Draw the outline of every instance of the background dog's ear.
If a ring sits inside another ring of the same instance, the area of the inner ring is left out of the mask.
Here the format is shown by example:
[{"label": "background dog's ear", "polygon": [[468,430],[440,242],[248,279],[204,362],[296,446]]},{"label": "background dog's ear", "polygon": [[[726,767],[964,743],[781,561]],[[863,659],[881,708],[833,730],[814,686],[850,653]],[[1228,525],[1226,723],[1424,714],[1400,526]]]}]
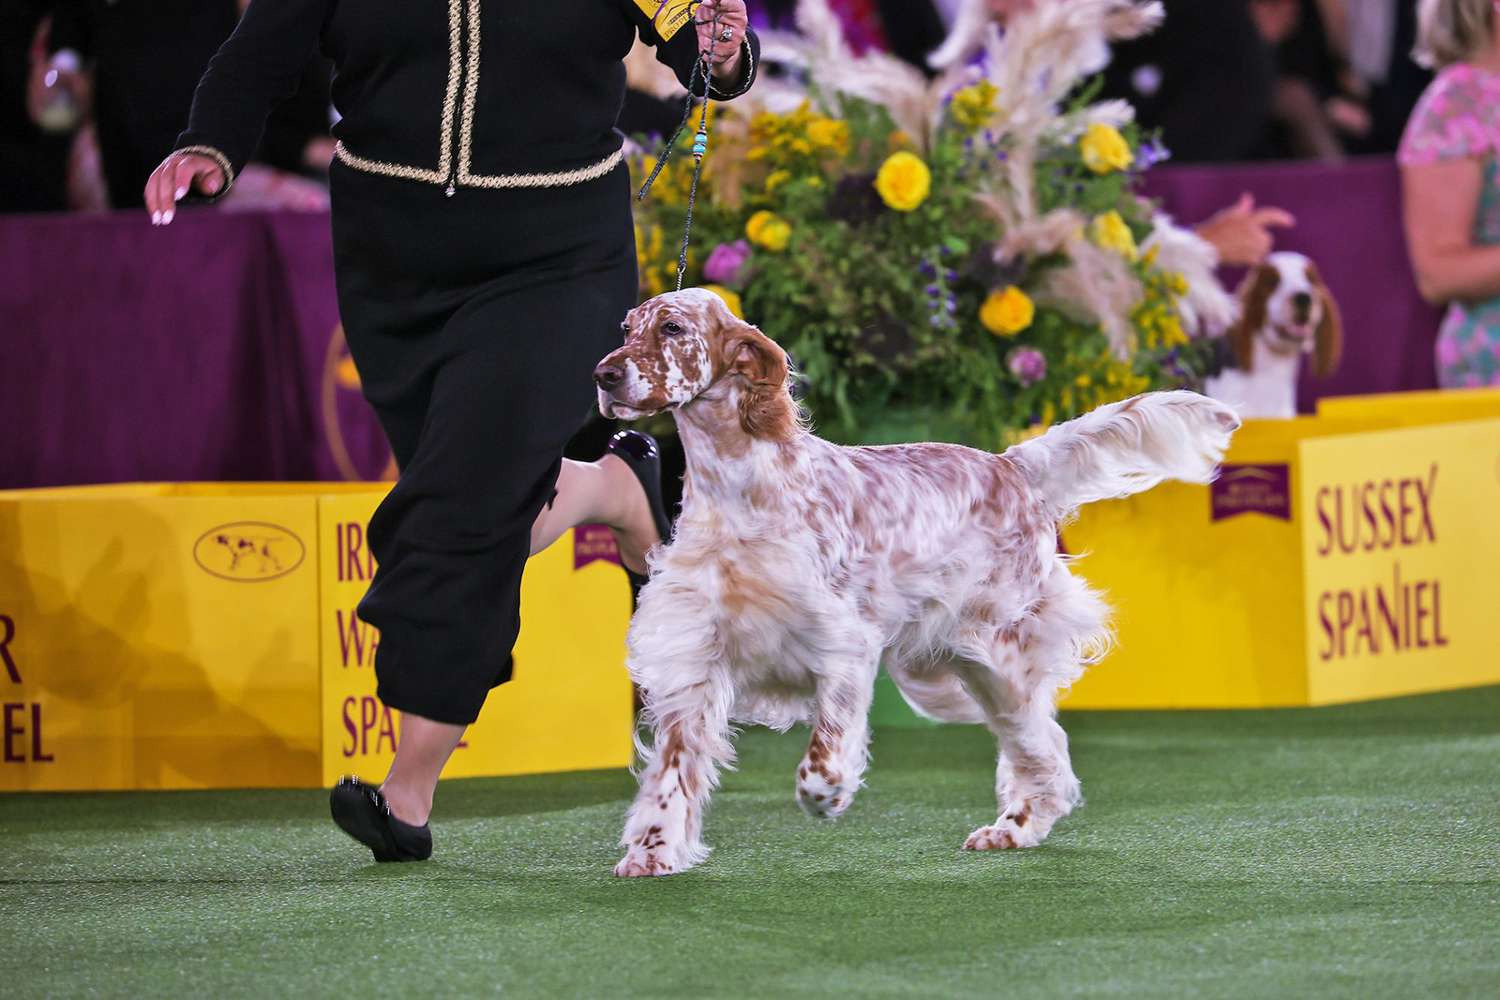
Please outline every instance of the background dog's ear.
[{"label": "background dog's ear", "polygon": [[1309,261],[1307,265],[1307,276],[1314,286],[1321,300],[1322,316],[1315,333],[1314,371],[1318,377],[1328,377],[1338,368],[1342,353],[1343,335],[1341,317],[1337,304],[1315,266]]},{"label": "background dog's ear", "polygon": [[1269,264],[1263,263],[1258,265],[1248,273],[1242,282],[1238,292],[1242,312],[1237,323],[1229,329],[1227,336],[1238,368],[1247,372],[1252,370],[1254,336],[1265,325],[1268,301],[1279,283],[1279,272]]}]

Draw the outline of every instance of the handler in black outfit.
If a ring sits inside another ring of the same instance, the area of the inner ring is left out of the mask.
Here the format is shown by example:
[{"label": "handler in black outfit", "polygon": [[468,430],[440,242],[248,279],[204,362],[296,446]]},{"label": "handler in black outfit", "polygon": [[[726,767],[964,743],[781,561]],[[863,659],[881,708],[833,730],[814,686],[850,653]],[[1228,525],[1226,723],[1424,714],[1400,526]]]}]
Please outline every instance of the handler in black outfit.
[{"label": "handler in black outfit", "polygon": [[359,614],[382,633],[376,665],[381,700],[404,714],[394,766],[379,790],[348,779],[333,791],[334,818],[382,860],[420,860],[432,852],[427,822],[439,773],[493,686],[508,680],[519,623],[519,588],[525,560],[578,522],[599,521],[614,527],[627,568],[642,570],[644,552],[664,532],[654,451],[648,438],[626,434],[599,463],[564,462],[560,455],[593,404],[592,368],[619,341],[621,320],[638,299],[629,184],[615,123],[625,92],[624,58],[637,32],[686,85],[702,50],[712,50],[711,96],[726,100],[747,91],[754,78],[759,49],[740,0],[578,0],[451,0],[445,5],[404,0],[255,0],[198,85],[187,130],[147,184],[146,203],[155,223],[168,225],[183,198],[221,196],[254,148],[270,107],[292,90],[316,48],[334,61],[338,151],[332,174],[334,246],[340,312],[366,396],[379,415],[401,469],[399,481],[373,517],[368,536],[380,566]]}]

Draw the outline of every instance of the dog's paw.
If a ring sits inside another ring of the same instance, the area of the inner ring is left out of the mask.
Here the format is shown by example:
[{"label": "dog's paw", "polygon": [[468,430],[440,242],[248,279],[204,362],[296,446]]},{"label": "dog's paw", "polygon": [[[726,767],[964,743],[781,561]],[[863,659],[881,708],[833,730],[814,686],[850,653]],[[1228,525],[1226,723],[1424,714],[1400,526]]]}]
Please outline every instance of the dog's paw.
[{"label": "dog's paw", "polygon": [[629,878],[664,876],[675,874],[678,869],[661,853],[632,848],[613,869],[616,877]]},{"label": "dog's paw", "polygon": [[799,769],[796,795],[798,804],[805,813],[816,818],[833,819],[843,814],[853,802],[855,788],[846,786],[837,774],[824,770],[810,770],[805,761]]},{"label": "dog's paw", "polygon": [[995,824],[981,827],[972,832],[965,842],[964,849],[978,851],[1015,849],[1035,846],[1041,840],[1031,832],[1025,829],[1026,817],[1024,813],[1018,816],[1008,816],[998,819]]}]

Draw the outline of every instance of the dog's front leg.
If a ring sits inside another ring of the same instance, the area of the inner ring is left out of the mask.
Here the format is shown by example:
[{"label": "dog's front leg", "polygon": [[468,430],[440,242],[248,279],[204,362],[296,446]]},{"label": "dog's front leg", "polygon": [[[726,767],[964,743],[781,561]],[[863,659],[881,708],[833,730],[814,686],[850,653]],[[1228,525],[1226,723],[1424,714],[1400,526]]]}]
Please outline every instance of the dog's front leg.
[{"label": "dog's front leg", "polygon": [[798,804],[810,815],[822,818],[836,818],[848,809],[861,784],[868,760],[868,716],[873,695],[874,668],[852,667],[848,672],[819,684],[816,717],[807,752],[799,765],[796,792]]},{"label": "dog's front leg", "polygon": [[710,852],[700,836],[711,789],[717,784],[718,767],[733,762],[733,750],[728,737],[729,695],[710,679],[699,683],[660,694],[647,692],[647,715],[657,719],[652,747],[648,750],[636,800],[629,812],[621,842],[627,853],[614,870],[621,877],[670,875],[700,864]]}]

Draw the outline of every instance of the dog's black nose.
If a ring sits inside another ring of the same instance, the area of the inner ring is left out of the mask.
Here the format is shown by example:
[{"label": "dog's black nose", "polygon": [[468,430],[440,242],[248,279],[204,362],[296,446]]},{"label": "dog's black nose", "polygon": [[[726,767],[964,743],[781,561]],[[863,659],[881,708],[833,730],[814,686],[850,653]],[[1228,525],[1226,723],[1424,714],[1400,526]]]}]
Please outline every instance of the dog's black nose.
[{"label": "dog's black nose", "polygon": [[1312,297],[1310,293],[1304,291],[1295,293],[1290,297],[1290,301],[1294,309],[1300,314],[1305,315],[1311,307],[1312,301]]},{"label": "dog's black nose", "polygon": [[623,369],[617,365],[605,362],[597,366],[594,373],[594,380],[599,387],[606,390],[612,389],[620,383],[624,376]]}]

